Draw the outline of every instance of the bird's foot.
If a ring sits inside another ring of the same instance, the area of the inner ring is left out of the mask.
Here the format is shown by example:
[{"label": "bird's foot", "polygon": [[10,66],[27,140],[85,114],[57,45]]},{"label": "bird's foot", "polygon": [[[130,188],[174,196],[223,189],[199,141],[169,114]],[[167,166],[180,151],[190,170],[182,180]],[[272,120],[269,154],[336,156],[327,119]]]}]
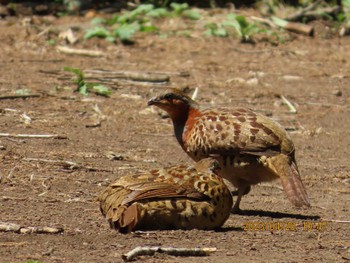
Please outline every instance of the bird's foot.
[{"label": "bird's foot", "polygon": [[231,212],[232,214],[245,215],[245,211],[240,209],[239,207],[234,207],[236,206],[232,207]]}]

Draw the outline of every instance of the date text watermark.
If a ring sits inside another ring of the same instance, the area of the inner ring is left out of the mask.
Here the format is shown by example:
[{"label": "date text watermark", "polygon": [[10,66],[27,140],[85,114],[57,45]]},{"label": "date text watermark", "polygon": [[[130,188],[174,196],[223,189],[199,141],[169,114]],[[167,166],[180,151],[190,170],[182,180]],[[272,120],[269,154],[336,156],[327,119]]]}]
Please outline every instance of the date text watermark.
[{"label": "date text watermark", "polygon": [[303,221],[301,222],[291,221],[248,221],[243,223],[243,227],[244,231],[295,231],[299,230],[306,231],[318,231],[320,232],[327,231],[327,229],[329,222],[323,221],[316,222],[314,221]]}]

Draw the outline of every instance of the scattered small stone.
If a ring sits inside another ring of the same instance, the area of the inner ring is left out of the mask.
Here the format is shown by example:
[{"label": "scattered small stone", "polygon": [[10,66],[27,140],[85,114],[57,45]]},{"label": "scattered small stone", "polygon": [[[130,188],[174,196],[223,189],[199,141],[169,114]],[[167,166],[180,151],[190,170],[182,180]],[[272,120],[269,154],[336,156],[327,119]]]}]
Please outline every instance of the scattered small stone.
[{"label": "scattered small stone", "polygon": [[331,93],[334,95],[338,97],[342,96],[342,91],[340,90],[335,90]]},{"label": "scattered small stone", "polygon": [[120,154],[115,153],[111,151],[109,151],[105,153],[105,156],[110,160],[124,160],[124,157]]},{"label": "scattered small stone", "polygon": [[303,78],[299,76],[289,75],[285,75],[281,77],[283,78],[283,79],[287,81],[297,81]]},{"label": "scattered small stone", "polygon": [[254,77],[255,78],[251,78],[246,81],[246,84],[251,85],[251,86],[258,85],[259,81],[258,78]]}]

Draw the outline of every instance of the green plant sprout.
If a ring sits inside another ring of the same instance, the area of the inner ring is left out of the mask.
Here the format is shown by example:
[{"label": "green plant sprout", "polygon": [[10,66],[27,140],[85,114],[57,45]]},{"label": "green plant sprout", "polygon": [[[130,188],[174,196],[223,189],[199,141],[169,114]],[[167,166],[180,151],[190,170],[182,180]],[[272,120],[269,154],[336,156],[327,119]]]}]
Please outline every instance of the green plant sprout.
[{"label": "green plant sprout", "polygon": [[80,69],[68,67],[64,67],[64,71],[70,72],[74,74],[75,74],[76,78],[73,80],[76,85],[77,83],[77,87],[76,91],[85,96],[86,96],[91,92],[102,96],[109,97],[111,93],[110,89],[100,84],[87,82],[84,80],[85,78],[84,74]]},{"label": "green plant sprout", "polygon": [[225,20],[221,23],[216,23],[212,22],[205,25],[206,30],[204,35],[223,37],[228,37],[232,31],[229,29],[233,29],[243,43],[249,43],[253,42],[253,36],[260,33],[275,34],[273,31],[263,28],[257,23],[252,23],[247,20],[245,16],[240,15],[236,15],[230,12]]}]

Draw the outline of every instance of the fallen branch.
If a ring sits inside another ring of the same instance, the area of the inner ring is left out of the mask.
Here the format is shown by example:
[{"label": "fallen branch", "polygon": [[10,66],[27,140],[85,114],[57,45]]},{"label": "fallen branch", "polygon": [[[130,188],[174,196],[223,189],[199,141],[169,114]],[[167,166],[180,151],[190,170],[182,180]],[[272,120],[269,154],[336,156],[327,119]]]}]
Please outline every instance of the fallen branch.
[{"label": "fallen branch", "polygon": [[64,46],[57,46],[56,49],[60,52],[66,54],[71,54],[84,56],[97,57],[105,56],[105,53],[97,50],[93,50],[81,49],[72,48]]},{"label": "fallen branch", "polygon": [[0,100],[11,99],[15,99],[22,98],[20,99],[28,98],[39,97],[42,95],[38,94],[17,94],[13,95],[4,95],[0,96]]},{"label": "fallen branch", "polygon": [[303,13],[297,14],[299,13],[286,17],[285,19],[289,21],[295,21],[293,22],[300,21],[307,20],[307,21],[320,19],[325,17],[325,15],[331,16],[332,14],[333,16],[337,14],[341,11],[341,7],[337,5],[333,7],[328,7],[322,8],[315,10],[311,10]]},{"label": "fallen branch", "polygon": [[313,36],[314,34],[314,27],[305,24],[293,22],[290,22],[286,20],[278,18],[279,17],[272,17],[272,20],[264,18],[252,16],[251,19],[258,22],[266,24],[271,27],[274,28],[280,27],[286,30],[296,33],[303,34],[309,36]]},{"label": "fallen branch", "polygon": [[162,247],[144,247],[138,246],[129,252],[123,255],[122,254],[122,259],[127,262],[132,261],[135,257],[143,255],[148,255],[152,256],[153,255],[157,252],[175,256],[206,256],[213,252],[214,252],[218,249],[214,248],[184,248]]},{"label": "fallen branch", "polygon": [[315,9],[318,5],[322,3],[322,0],[318,0],[313,3],[312,3],[306,7],[291,15],[286,18],[286,20],[293,21],[297,21],[302,20],[302,19],[306,13]]},{"label": "fallen branch", "polygon": [[[119,78],[126,79],[134,81],[147,82],[168,82],[170,81],[170,77],[168,74],[152,72],[142,72],[122,71],[118,71],[96,70],[87,70],[83,72],[86,72],[85,76],[86,78],[90,77],[94,77],[97,75],[95,74],[100,74],[104,76],[104,79],[114,79]],[[110,75],[110,78],[106,77],[106,75]]]},{"label": "fallen branch", "polygon": [[5,196],[3,196],[0,198],[4,201],[12,200],[21,201],[26,201],[27,199],[26,197],[22,198],[16,197]]},{"label": "fallen branch", "polygon": [[60,233],[64,231],[63,228],[45,227],[24,227],[14,223],[0,222],[0,231],[5,232],[13,232],[26,234],[33,233],[41,233],[56,234]]},{"label": "fallen branch", "polygon": [[52,134],[18,134],[4,133],[0,133],[0,137],[4,137],[19,138],[48,138],[63,139],[67,139],[68,137],[64,135]]}]

